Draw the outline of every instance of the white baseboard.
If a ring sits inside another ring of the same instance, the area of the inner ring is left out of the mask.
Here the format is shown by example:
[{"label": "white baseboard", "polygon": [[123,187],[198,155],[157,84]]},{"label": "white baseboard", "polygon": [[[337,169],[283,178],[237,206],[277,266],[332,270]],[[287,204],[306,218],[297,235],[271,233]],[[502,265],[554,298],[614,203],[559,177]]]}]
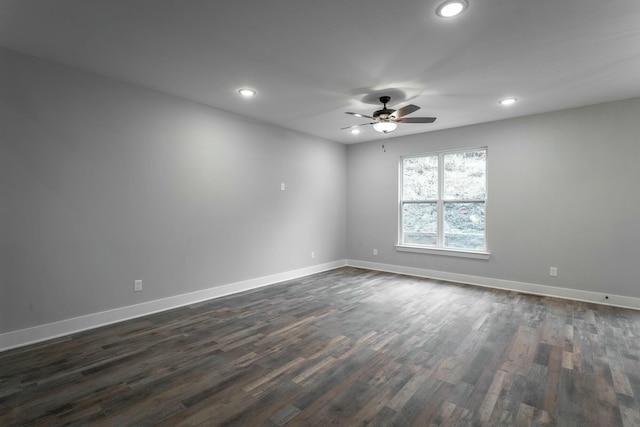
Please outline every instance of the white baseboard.
[{"label": "white baseboard", "polygon": [[8,350],[127,320],[175,308],[258,288],[344,266],[349,266],[366,269],[461,283],[478,286],[520,292],[529,294],[554,297],[640,310],[640,298],[630,297],[520,282],[410,267],[347,259],[271,275],[166,298],[55,322],[15,331],[0,334],[0,351]]},{"label": "white baseboard", "polygon": [[420,277],[467,284],[478,286],[519,292],[529,294],[580,301],[631,309],[640,310],[640,298],[629,297],[588,291],[513,281],[439,271],[364,261],[348,259],[346,262],[348,266]]},{"label": "white baseboard", "polygon": [[189,293],[96,313],[10,332],[0,334],[0,351],[3,351],[56,338],[78,332],[103,326],[175,308],[258,288],[301,277],[341,267],[346,265],[345,259],[332,262],[294,270],[229,284]]}]

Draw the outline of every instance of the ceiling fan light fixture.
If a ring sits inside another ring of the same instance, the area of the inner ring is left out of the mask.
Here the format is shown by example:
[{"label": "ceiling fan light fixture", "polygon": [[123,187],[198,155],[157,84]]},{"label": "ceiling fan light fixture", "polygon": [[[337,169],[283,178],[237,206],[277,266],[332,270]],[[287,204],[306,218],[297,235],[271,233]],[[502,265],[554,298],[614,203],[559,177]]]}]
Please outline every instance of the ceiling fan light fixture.
[{"label": "ceiling fan light fixture", "polygon": [[375,123],[373,126],[374,130],[381,133],[389,133],[393,131],[397,128],[397,123],[389,121],[382,121]]},{"label": "ceiling fan light fixture", "polygon": [[448,18],[456,16],[463,12],[466,9],[467,5],[466,1],[462,0],[450,0],[441,4],[436,10],[436,14],[440,17],[444,18]]}]

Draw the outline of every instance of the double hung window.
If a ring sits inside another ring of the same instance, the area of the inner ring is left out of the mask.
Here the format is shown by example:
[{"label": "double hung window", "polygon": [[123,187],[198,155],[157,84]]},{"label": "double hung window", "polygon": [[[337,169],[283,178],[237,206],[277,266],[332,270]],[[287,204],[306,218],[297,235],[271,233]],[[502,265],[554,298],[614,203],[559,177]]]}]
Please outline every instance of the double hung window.
[{"label": "double hung window", "polygon": [[487,166],[487,148],[479,148],[459,151],[444,152],[418,156],[402,157],[400,168],[400,205],[399,246],[404,246],[446,249],[456,251],[466,251],[487,252],[486,239]]}]

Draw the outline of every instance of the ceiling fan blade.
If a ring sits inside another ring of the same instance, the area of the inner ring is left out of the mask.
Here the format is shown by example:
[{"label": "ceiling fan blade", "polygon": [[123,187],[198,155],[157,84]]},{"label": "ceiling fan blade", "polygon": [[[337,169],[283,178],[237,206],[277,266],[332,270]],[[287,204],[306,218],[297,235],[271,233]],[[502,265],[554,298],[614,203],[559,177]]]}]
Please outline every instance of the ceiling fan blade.
[{"label": "ceiling fan blade", "polygon": [[403,118],[397,119],[398,122],[403,123],[432,123],[437,119],[434,117],[416,117],[412,118]]},{"label": "ceiling fan blade", "polygon": [[390,114],[394,117],[399,118],[412,113],[420,109],[420,107],[412,104],[409,104],[397,110],[394,113]]},{"label": "ceiling fan blade", "polygon": [[344,130],[359,127],[369,125],[376,123],[377,122],[369,122],[371,123],[366,123],[350,126],[344,127],[339,129]]},{"label": "ceiling fan blade", "polygon": [[346,112],[346,114],[352,115],[354,116],[363,118],[374,119],[373,117],[363,114],[352,112]]}]

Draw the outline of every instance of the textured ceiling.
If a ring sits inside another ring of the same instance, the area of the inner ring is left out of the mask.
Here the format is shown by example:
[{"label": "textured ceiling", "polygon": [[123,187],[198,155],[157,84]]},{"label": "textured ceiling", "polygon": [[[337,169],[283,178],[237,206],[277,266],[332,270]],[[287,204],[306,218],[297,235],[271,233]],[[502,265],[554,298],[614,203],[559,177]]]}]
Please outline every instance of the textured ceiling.
[{"label": "textured ceiling", "polygon": [[[32,54],[298,131],[345,143],[368,141],[640,96],[640,0],[470,0],[466,12],[457,18],[441,19],[434,12],[440,1],[325,0],[321,1],[289,0],[199,1],[185,0],[0,0],[0,46]],[[364,122],[343,112],[348,111],[370,114],[379,107],[377,96],[392,95],[391,107],[412,103],[423,107],[411,116],[437,116],[434,124],[401,124],[396,132],[383,136],[367,126],[357,137],[339,128]],[[237,89],[247,86],[257,89],[259,95],[249,100],[238,96]],[[496,103],[504,96],[516,96],[520,101],[508,109]]]}]

